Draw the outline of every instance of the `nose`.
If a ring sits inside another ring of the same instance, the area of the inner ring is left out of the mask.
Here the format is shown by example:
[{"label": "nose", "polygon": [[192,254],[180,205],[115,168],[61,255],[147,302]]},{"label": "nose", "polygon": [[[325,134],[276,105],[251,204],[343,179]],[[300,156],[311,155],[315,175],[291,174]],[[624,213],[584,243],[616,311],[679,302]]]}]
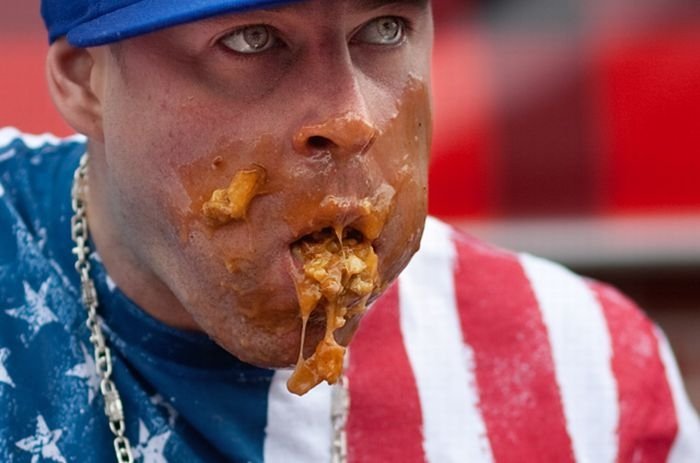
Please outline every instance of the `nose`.
[{"label": "nose", "polygon": [[368,151],[376,139],[377,131],[363,116],[349,112],[341,115],[330,117],[321,123],[304,125],[298,130],[293,139],[294,150],[299,154],[310,156],[321,154],[327,154],[340,159],[356,155],[362,155]]},{"label": "nose", "polygon": [[302,88],[304,99],[300,103],[301,123],[294,132],[292,141],[294,149],[297,153],[307,156],[322,154],[341,159],[366,153],[375,141],[378,133],[373,121],[368,103],[368,95],[374,100],[375,90],[373,84],[356,66],[344,40],[334,48],[332,39],[328,41],[332,46],[320,46],[306,56]]}]

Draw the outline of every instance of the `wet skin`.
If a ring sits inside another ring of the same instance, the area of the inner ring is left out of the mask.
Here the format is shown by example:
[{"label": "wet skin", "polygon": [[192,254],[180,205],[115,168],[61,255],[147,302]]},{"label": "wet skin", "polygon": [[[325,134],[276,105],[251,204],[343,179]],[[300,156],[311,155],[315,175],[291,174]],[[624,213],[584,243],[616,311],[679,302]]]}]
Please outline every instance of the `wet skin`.
[{"label": "wet skin", "polygon": [[[101,109],[100,132],[90,134],[89,216],[93,236],[107,269],[120,288],[147,312],[173,327],[203,331],[239,359],[261,366],[291,366],[297,358],[301,322],[292,274],[296,267],[289,246],[304,235],[328,227],[353,227],[371,239],[378,256],[382,288],[395,279],[418,247],[426,214],[427,170],[431,126],[429,65],[432,42],[432,20],[427,3],[407,1],[370,6],[367,2],[312,0],[280,8],[222,16],[127,40],[114,49],[93,49],[96,70],[92,78]],[[263,167],[266,182],[248,208],[245,219],[214,226],[200,211],[214,190],[226,188],[238,170]],[[265,24],[278,38],[273,47],[246,55],[223,44],[238,27]],[[400,43],[390,45],[373,43],[375,18],[397,16],[408,25]],[[305,345],[310,353],[324,334],[324,317],[312,318]],[[352,320],[336,337],[347,344],[359,320]]]}]

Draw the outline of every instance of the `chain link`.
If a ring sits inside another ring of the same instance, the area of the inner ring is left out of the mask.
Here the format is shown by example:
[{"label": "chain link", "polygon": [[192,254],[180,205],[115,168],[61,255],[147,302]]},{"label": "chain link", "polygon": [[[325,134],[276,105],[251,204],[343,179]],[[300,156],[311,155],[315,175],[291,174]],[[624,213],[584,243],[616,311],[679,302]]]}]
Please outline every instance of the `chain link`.
[{"label": "chain link", "polygon": [[71,220],[71,235],[76,246],[71,250],[76,256],[75,268],[81,279],[81,298],[87,313],[86,325],[90,331],[90,341],[94,347],[94,356],[97,374],[100,380],[100,390],[105,401],[104,412],[109,421],[109,427],[114,436],[114,449],[118,463],[134,463],[130,442],[125,435],[125,424],[123,404],[115,384],[111,379],[112,371],[112,359],[110,350],[106,344],[104,335],[97,314],[98,300],[94,282],[90,275],[90,264],[89,260],[90,250],[88,243],[88,227],[86,205],[86,180],[88,172],[88,152],[81,157],[80,163],[74,174],[72,190],[72,206],[74,214]]}]

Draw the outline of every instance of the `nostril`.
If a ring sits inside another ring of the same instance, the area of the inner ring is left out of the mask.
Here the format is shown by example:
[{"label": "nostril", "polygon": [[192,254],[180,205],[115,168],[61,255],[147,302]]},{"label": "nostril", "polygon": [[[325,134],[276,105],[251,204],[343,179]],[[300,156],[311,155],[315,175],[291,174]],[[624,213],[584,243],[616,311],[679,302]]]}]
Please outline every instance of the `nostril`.
[{"label": "nostril", "polygon": [[325,137],[321,136],[312,136],[308,138],[307,143],[308,147],[313,150],[328,150],[332,149],[335,145],[331,140]]},{"label": "nostril", "polygon": [[339,116],[327,118],[323,123],[314,125],[304,125],[292,136],[292,147],[299,154],[309,156],[330,156],[343,158],[353,156],[362,156],[369,150],[377,134],[377,130],[363,118],[353,114],[344,114]]}]

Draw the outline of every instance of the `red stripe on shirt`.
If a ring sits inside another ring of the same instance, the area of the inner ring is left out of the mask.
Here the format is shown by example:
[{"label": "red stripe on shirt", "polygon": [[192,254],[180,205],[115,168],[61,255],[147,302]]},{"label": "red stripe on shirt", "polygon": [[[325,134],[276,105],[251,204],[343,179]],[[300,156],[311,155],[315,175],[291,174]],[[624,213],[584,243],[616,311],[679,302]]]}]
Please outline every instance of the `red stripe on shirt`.
[{"label": "red stripe on shirt", "polygon": [[348,374],[350,397],[350,407],[347,427],[348,457],[350,462],[374,462],[379,463],[398,462],[407,463],[424,461],[421,408],[416,383],[403,342],[399,319],[399,302],[398,283],[390,287],[384,295],[372,305],[356,334],[350,348]]},{"label": "red stripe on shirt", "polygon": [[617,462],[654,463],[666,461],[678,429],[678,425],[671,391],[660,355],[658,343],[652,323],[641,313],[633,303],[608,286],[592,281],[590,286],[601,304],[610,334],[613,352],[612,361],[612,370],[617,381],[619,406],[618,440],[619,446]]},{"label": "red stripe on shirt", "polygon": [[567,433],[565,416],[555,375],[555,367],[546,329],[534,293],[519,261],[515,256],[490,248],[464,237],[457,237],[455,241],[457,252],[455,274],[455,293],[464,340],[474,351],[475,376],[480,398],[479,404],[493,452],[494,460],[500,463],[548,461],[563,463],[574,461],[571,439]]}]

